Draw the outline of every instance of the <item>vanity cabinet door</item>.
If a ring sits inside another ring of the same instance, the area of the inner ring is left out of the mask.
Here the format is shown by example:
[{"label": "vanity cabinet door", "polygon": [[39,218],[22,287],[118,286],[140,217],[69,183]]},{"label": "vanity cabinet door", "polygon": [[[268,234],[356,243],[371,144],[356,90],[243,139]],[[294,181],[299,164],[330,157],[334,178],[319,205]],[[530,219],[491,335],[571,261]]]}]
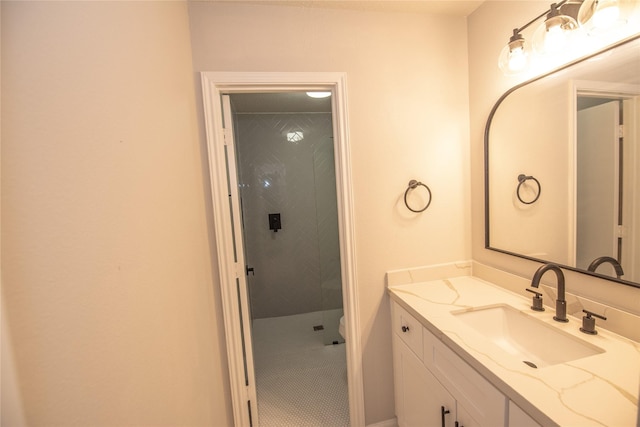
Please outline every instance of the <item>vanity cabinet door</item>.
[{"label": "vanity cabinet door", "polygon": [[392,335],[394,374],[395,407],[399,427],[504,427],[506,419],[506,397],[447,347],[398,304],[392,301]]},{"label": "vanity cabinet door", "polygon": [[506,397],[488,381],[430,332],[423,327],[424,356],[423,361],[424,365],[431,371],[436,378],[456,399],[458,406],[467,418],[465,426],[504,427],[506,421],[507,401]]},{"label": "vanity cabinet door", "polygon": [[393,349],[396,415],[399,427],[442,427],[443,416],[444,414],[445,427],[453,427],[456,419],[456,401],[426,368],[414,353],[402,340],[398,335],[393,334]]},{"label": "vanity cabinet door", "polygon": [[456,420],[459,423],[454,427],[481,427],[481,423],[477,422],[462,405],[460,401],[457,401],[457,405]]}]

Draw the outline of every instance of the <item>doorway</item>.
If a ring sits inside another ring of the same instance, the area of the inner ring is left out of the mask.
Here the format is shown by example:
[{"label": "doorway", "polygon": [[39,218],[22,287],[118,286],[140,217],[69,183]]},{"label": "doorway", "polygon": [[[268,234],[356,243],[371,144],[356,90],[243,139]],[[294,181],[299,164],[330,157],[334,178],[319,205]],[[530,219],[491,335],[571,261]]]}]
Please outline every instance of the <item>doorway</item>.
[{"label": "doorway", "polygon": [[288,316],[321,311],[322,319],[317,330],[325,344],[344,342],[338,331],[343,306],[342,301],[338,223],[331,102],[330,95],[324,98],[313,98],[302,92],[278,92],[274,93],[246,93],[229,95],[233,119],[239,192],[241,199],[242,223],[245,256],[248,267],[249,296],[252,320]]},{"label": "doorway", "polygon": [[[354,426],[364,425],[363,389],[357,308],[352,196],[346,115],[346,79],[343,73],[206,73],[202,74],[204,106],[212,190],[212,199],[220,275],[220,283],[228,354],[235,425],[260,426],[255,379],[251,325],[253,319],[250,313],[251,288],[247,284],[247,273],[251,267],[245,262],[246,250],[241,231],[242,220],[240,210],[241,202],[237,179],[238,175],[233,129],[230,125],[230,102],[223,102],[225,95],[278,92],[331,91],[333,145],[335,166],[335,178],[339,256],[337,263],[342,285],[342,297],[344,308],[344,333],[346,341],[347,382],[350,424]],[[285,217],[280,217],[280,232],[282,237],[286,222]],[[272,238],[277,231],[270,230]],[[264,219],[271,228],[272,223]],[[227,113],[222,113],[226,105]]]},{"label": "doorway", "polygon": [[343,313],[331,102],[329,91],[323,98],[309,96],[304,92],[270,92],[226,95],[230,100],[238,178],[245,260],[247,267],[247,286],[259,422],[260,427],[337,425],[349,426],[348,398],[344,339],[338,330]]},{"label": "doorway", "polygon": [[[639,153],[634,132],[637,113],[638,96],[612,92],[578,92],[576,120],[576,197],[577,201],[576,218],[576,267],[596,272],[591,262],[605,256],[609,261],[596,271],[622,280],[637,281],[637,256],[635,249],[638,240],[635,220],[637,209],[634,203],[637,186],[636,164]],[[614,259],[620,268],[614,269]]]}]

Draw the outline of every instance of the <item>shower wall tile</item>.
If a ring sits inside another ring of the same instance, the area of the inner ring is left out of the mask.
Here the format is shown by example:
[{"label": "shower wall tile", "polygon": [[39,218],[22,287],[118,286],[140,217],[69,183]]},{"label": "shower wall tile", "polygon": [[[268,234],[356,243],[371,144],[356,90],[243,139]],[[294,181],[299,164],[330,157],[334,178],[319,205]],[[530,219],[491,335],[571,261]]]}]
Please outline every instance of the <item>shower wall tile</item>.
[{"label": "shower wall tile", "polygon": [[335,187],[335,169],[333,144],[322,144],[316,151],[314,158],[314,171],[316,186],[316,199],[317,203],[316,214],[316,219],[318,230],[318,248],[319,252],[322,295],[322,303],[323,309],[334,309],[342,307],[342,300],[341,285],[339,235],[337,215],[337,201]]},{"label": "shower wall tile", "polygon": [[[239,182],[242,204],[246,259],[248,264],[255,269],[255,275],[248,278],[253,318],[283,316],[342,307],[341,292],[334,289],[340,286],[340,269],[331,114],[235,114],[235,125],[239,171]],[[268,217],[269,213],[280,213],[282,229],[276,232],[269,230]],[[298,131],[304,136],[300,141],[287,141],[287,133]]]}]

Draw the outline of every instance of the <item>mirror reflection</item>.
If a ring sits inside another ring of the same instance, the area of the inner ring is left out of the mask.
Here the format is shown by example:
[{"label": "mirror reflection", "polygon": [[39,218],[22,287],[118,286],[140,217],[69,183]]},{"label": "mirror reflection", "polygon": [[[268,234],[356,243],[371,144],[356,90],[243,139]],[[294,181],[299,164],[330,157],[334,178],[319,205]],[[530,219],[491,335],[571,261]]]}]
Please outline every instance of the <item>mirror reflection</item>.
[{"label": "mirror reflection", "polygon": [[640,287],[640,38],[636,37],[599,54],[513,88],[498,101],[488,121],[485,135],[486,189],[486,244],[488,248],[531,259],[554,262],[575,269]]}]

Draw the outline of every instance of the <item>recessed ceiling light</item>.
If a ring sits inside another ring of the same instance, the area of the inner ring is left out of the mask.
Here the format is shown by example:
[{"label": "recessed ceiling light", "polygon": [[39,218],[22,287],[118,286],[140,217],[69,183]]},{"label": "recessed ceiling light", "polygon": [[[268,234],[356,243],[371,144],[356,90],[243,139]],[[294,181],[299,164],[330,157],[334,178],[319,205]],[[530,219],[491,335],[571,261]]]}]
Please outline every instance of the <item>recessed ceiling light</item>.
[{"label": "recessed ceiling light", "polygon": [[315,91],[311,92],[306,92],[307,96],[314,98],[326,98],[331,96],[331,92],[327,91]]}]

